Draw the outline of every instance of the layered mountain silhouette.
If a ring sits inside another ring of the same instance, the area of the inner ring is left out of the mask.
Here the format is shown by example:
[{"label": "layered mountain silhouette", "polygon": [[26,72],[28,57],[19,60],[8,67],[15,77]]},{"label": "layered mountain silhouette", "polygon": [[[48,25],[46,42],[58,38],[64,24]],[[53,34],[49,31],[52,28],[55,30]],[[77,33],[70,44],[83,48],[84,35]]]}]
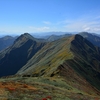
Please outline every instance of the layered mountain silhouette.
[{"label": "layered mountain silhouette", "polygon": [[16,38],[17,40],[17,37],[7,36],[0,38],[0,51],[12,45],[15,40]]},{"label": "layered mountain silhouette", "polygon": [[66,37],[73,35],[69,33],[62,35],[52,35],[47,38],[47,41],[53,41]]},{"label": "layered mountain silhouette", "polygon": [[65,38],[63,38],[53,42],[47,44],[31,58],[27,63],[27,64],[22,67],[17,73],[18,75],[22,75],[35,76],[41,76],[56,77],[60,76],[66,78],[66,80],[71,81],[78,83],[82,83],[80,84],[84,86],[84,81],[86,81],[88,82],[95,87],[100,90],[100,48],[95,46],[90,42],[86,39],[79,35],[74,35],[76,36],[72,36]]},{"label": "layered mountain silhouette", "polygon": [[83,32],[79,33],[79,34],[88,40],[96,46],[100,47],[100,36],[95,34],[93,34],[86,32]]},{"label": "layered mountain silhouette", "polygon": [[[100,40],[100,36],[96,34],[85,32],[79,32],[81,33],[77,33],[80,35],[91,42],[92,43],[96,46],[99,46],[100,48],[100,42],[99,44]],[[52,35],[47,38],[47,41],[53,41],[66,37],[72,36],[74,34],[70,33],[66,33],[68,34],[60,35]]]},{"label": "layered mountain silhouette", "polygon": [[[15,40],[13,45],[6,49],[1,52],[0,53],[0,76],[16,75],[23,76],[28,76],[37,77],[41,76],[46,77],[54,77],[59,78],[57,77],[62,77],[67,80],[67,82],[73,86],[77,86],[75,84],[81,88],[79,84],[85,88],[86,86],[90,86],[87,84],[92,84],[90,85],[99,90],[100,90],[100,48],[95,45],[87,40],[87,38],[84,38],[80,35],[74,35],[61,38],[51,42],[47,42],[47,40],[41,39],[37,39],[31,36],[30,34],[26,33],[22,35]],[[92,43],[93,42],[92,40],[94,39],[91,39]]]},{"label": "layered mountain silhouette", "polygon": [[45,44],[46,43],[41,41],[43,40],[36,39],[27,33],[26,33],[22,35],[15,40],[14,44],[0,53],[0,76],[14,75],[21,67],[25,65],[30,58],[34,56],[34,54],[42,48]]}]

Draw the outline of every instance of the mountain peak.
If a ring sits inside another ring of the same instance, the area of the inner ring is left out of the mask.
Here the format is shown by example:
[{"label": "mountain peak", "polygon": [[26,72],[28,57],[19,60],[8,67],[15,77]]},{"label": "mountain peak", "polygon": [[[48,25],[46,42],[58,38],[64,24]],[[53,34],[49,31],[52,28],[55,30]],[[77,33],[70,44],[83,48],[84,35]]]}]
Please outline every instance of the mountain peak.
[{"label": "mountain peak", "polygon": [[[36,39],[33,38],[30,34],[26,33],[24,34],[23,34],[16,39],[13,45],[6,50],[3,51],[0,56],[0,67],[2,67],[1,71],[0,72],[0,76],[3,76],[15,74],[23,65],[24,67],[24,63],[25,65],[27,61],[38,51],[45,45],[45,42],[37,42]],[[7,69],[8,67],[12,69],[8,71],[7,71],[6,67]],[[4,73],[5,69],[7,73]],[[4,61],[6,63],[3,63],[3,59]]]},{"label": "mountain peak", "polygon": [[1,38],[1,39],[5,40],[12,39],[14,38],[11,36],[5,36]]},{"label": "mountain peak", "polygon": [[25,33],[21,35],[24,36],[27,38],[34,39],[34,37],[28,33]]},{"label": "mountain peak", "polygon": [[33,42],[34,39],[35,38],[28,33],[25,33],[21,35],[15,40],[14,44],[15,43],[19,43],[17,44],[23,43],[29,40],[32,40]]}]

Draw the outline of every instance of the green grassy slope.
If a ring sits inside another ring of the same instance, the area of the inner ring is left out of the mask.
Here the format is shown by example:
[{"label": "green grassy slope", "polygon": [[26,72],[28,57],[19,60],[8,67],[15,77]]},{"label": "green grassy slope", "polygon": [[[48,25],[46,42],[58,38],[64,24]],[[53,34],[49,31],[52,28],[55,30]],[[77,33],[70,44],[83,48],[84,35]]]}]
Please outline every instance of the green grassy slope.
[{"label": "green grassy slope", "polygon": [[[99,92],[100,86],[100,68],[99,64],[100,60],[99,55],[100,57],[100,51],[98,47],[96,47],[88,41],[79,35],[74,35],[76,36],[71,36],[67,38],[63,38],[53,42],[47,44],[43,47],[28,61],[26,65],[19,70],[15,76],[12,76],[0,79],[0,99],[5,100],[44,100],[48,97],[52,98],[52,100],[100,100],[100,90]],[[17,50],[14,48],[17,47],[18,48],[23,46],[24,44],[23,42],[25,41],[26,37],[30,37],[27,33],[23,39],[23,37],[19,39],[20,45],[17,42],[18,40],[15,42],[16,46],[14,46],[13,50]],[[24,54],[28,54],[27,57],[30,57],[28,56],[32,51],[36,50],[37,45],[36,44],[35,46],[33,41],[31,48],[30,46],[27,52],[24,52]],[[18,56],[19,60],[22,59],[21,62],[24,59]],[[32,49],[34,44],[34,50]],[[17,68],[18,65],[15,63]],[[3,56],[2,54],[1,59]],[[34,38],[30,39],[33,40],[33,39]],[[28,43],[31,44],[31,42]],[[25,40],[23,41],[20,40]]]},{"label": "green grassy slope", "polygon": [[[81,89],[76,86],[72,86],[68,84],[66,80],[60,77],[59,79],[58,79],[54,77],[50,78],[51,77],[13,77],[11,78],[4,78],[0,79],[0,100],[99,100],[100,98],[99,92],[94,90],[91,86],[87,86],[87,90],[85,87],[85,91],[88,91],[86,92],[82,91]],[[51,99],[46,99],[46,98],[50,98]]]},{"label": "green grassy slope", "polygon": [[[86,81],[88,82],[98,89],[100,89],[100,70],[99,64],[100,66],[100,53],[99,48],[96,47],[91,43],[87,40],[83,38],[83,37],[79,35],[75,35],[67,38],[63,38],[59,40],[52,42],[46,45],[30,59],[28,63],[23,67],[19,70],[17,74],[22,75],[39,76],[44,76],[57,77],[62,76],[68,80],[69,84],[74,85],[73,81],[74,82],[78,85],[75,85],[81,88],[82,87],[87,86],[87,82],[85,85],[84,81]],[[80,85],[81,83],[81,87]]]},{"label": "green grassy slope", "polygon": [[31,60],[29,60],[27,64],[21,69],[20,69],[18,73],[23,74],[23,73],[35,76],[40,76],[42,75],[49,76],[53,73],[52,72],[56,70],[59,65],[63,63],[66,59],[70,59],[73,58],[73,54],[70,51],[70,41],[73,40],[74,37],[72,36],[73,37],[65,38],[61,39],[54,42],[49,43],[46,45],[38,52],[33,56]]},{"label": "green grassy slope", "polygon": [[72,51],[74,55],[74,59],[72,59],[65,62],[72,67],[78,74],[82,76],[90,83],[98,89],[100,90],[100,52],[99,48],[97,48],[91,43],[85,39],[79,36],[77,36],[75,40],[71,42],[71,46],[70,50]]}]

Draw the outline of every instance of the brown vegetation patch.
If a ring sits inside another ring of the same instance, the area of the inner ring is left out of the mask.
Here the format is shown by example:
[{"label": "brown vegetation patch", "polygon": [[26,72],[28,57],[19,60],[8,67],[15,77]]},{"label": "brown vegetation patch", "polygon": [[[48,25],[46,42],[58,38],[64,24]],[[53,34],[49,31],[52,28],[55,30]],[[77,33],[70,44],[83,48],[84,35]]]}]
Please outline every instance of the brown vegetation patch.
[{"label": "brown vegetation patch", "polygon": [[28,90],[38,90],[34,87],[23,83],[15,82],[0,82],[0,90],[6,90],[10,91],[23,90],[27,89]]}]

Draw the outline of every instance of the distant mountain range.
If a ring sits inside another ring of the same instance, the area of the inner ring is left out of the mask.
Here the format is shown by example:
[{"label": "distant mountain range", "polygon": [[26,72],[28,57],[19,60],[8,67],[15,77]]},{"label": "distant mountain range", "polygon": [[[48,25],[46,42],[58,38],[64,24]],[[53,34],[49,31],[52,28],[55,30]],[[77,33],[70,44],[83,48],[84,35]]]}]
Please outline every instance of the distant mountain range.
[{"label": "distant mountain range", "polygon": [[32,36],[38,38],[42,38],[46,39],[52,36],[52,35],[57,36],[61,36],[67,34],[77,34],[79,32],[43,32],[41,33],[31,33]]},{"label": "distant mountain range", "polygon": [[7,36],[0,38],[0,51],[12,45],[15,40],[16,38],[17,40],[17,37]]},{"label": "distant mountain range", "polygon": [[[48,34],[48,35],[45,36],[45,35],[44,36],[38,35],[32,34],[32,36],[36,38],[42,40],[40,41],[49,42],[54,41],[60,39],[64,37],[72,36],[73,34],[74,33],[75,34],[77,32],[70,33],[68,32],[49,32],[44,34]],[[82,33],[77,33],[79,34],[91,42],[95,45],[100,47],[100,44],[97,42],[100,42],[100,35],[98,34],[91,33],[85,32],[80,32]],[[1,38],[0,39],[0,51],[12,45],[14,41],[18,38],[18,36],[14,37],[10,36],[5,36]],[[49,35],[50,34],[55,34],[53,35]]]},{"label": "distant mountain range", "polygon": [[[35,38],[29,34],[27,33],[23,34],[16,39],[13,43],[12,45],[5,49],[0,52],[0,77],[5,76],[13,75],[17,76],[26,77],[45,77],[56,78],[56,79],[60,77],[65,80],[69,84],[73,87],[76,86],[77,89],[81,89],[87,93],[88,90],[84,90],[88,85],[88,88],[98,91],[100,90],[100,37],[96,35],[85,32],[81,32],[81,33],[75,35],[71,34],[67,34],[58,36],[54,35],[51,36],[46,39],[39,39]],[[9,38],[10,40],[10,37],[3,39],[5,40]]]},{"label": "distant mountain range", "polygon": [[[91,42],[95,45],[100,47],[100,42],[99,44],[100,40],[100,36],[96,34],[92,34],[87,32],[79,32],[81,33],[77,33],[79,34]],[[52,35],[47,38],[48,41],[54,41],[60,39],[64,37],[72,36],[74,34],[69,33],[68,34],[60,35]]]},{"label": "distant mountain range", "polygon": [[83,32],[79,33],[79,34],[91,42],[95,45],[100,47],[100,35],[99,34],[97,35],[98,34],[93,34],[86,32]]}]

